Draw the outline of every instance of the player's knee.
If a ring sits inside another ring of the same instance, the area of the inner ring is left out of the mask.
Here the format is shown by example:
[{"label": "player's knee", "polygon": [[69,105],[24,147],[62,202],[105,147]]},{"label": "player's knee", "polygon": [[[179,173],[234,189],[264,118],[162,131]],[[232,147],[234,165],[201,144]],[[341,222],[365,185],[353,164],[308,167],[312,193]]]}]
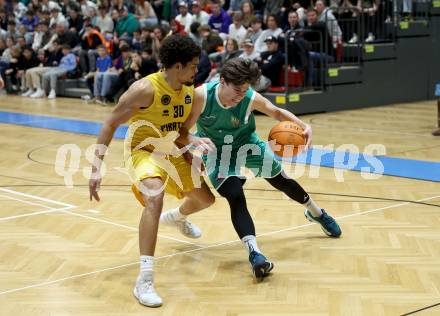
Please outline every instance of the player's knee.
[{"label": "player's knee", "polygon": [[144,194],[144,200],[146,201],[144,211],[144,213],[149,213],[149,215],[155,217],[159,218],[162,210],[163,205],[164,193],[162,192],[152,196],[145,196]]}]

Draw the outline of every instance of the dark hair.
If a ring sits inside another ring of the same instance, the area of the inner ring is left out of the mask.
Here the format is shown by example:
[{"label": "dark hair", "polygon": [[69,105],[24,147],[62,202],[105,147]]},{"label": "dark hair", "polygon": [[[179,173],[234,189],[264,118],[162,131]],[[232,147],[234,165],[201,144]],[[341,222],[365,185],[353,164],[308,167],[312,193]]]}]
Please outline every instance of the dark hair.
[{"label": "dark hair", "polygon": [[198,30],[199,26],[200,28],[200,23],[198,22],[193,22],[190,26],[190,32],[194,34],[197,34]]},{"label": "dark hair", "polygon": [[97,46],[97,49],[101,48],[105,50],[106,50],[106,47],[103,45],[101,44]]},{"label": "dark hair", "polygon": [[62,44],[62,49],[71,50],[72,49],[70,45],[68,44],[64,44],[63,46]]},{"label": "dark hair", "polygon": [[267,22],[271,16],[274,20],[277,26],[279,25],[279,23],[278,16],[275,14],[269,14],[267,17]]},{"label": "dark hair", "polygon": [[307,13],[313,12],[318,15],[318,13],[316,9],[309,9],[308,8]]},{"label": "dark hair", "polygon": [[226,83],[231,83],[238,86],[247,83],[253,85],[259,81],[261,74],[258,64],[248,59],[242,58],[232,58],[226,62],[223,66],[221,70],[220,77],[223,77]]},{"label": "dark hair", "polygon": [[200,56],[201,50],[190,37],[178,34],[167,36],[162,42],[159,54],[159,58],[164,68],[170,68],[175,64],[180,62],[184,66],[195,58]]}]

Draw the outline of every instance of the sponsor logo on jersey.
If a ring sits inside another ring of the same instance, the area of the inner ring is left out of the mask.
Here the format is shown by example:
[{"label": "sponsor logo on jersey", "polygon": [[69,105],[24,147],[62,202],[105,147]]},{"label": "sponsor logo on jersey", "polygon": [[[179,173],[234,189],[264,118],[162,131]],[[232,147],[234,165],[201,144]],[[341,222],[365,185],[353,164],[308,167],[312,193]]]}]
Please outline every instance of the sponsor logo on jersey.
[{"label": "sponsor logo on jersey", "polygon": [[186,94],[185,99],[185,104],[190,104],[191,102],[191,96],[188,94]]},{"label": "sponsor logo on jersey", "polygon": [[163,95],[161,98],[161,102],[163,105],[167,105],[170,104],[171,100],[171,97],[168,95]]}]

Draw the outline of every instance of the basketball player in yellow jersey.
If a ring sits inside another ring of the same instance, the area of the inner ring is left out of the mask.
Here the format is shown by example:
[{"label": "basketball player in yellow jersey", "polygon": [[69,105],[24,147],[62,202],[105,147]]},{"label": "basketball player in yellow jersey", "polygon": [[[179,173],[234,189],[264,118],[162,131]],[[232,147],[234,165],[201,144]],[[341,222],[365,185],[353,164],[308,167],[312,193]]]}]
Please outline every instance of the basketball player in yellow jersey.
[{"label": "basketball player in yellow jersey", "polygon": [[[122,96],[112,113],[104,123],[99,135],[97,143],[103,150],[96,149],[91,179],[89,183],[90,199],[100,200],[98,193],[101,181],[100,168],[106,149],[113,137],[114,132],[119,125],[129,120],[130,124],[128,135],[125,141],[125,162],[131,178],[135,184],[133,191],[144,208],[139,225],[140,270],[133,292],[141,304],[152,307],[162,306],[162,300],[155,290],[153,280],[153,259],[156,243],[159,220],[164,223],[176,226],[188,237],[200,237],[200,230],[186,219],[186,216],[209,206],[214,202],[214,197],[200,175],[193,177],[194,172],[174,144],[174,139],[179,129],[190,113],[193,99],[193,81],[197,68],[200,49],[189,37],[174,35],[163,40],[159,55],[164,70],[151,75],[134,83]],[[179,198],[186,197],[182,205],[177,209],[167,212],[165,218],[161,218],[164,194],[163,189]],[[208,138],[192,138],[192,145],[209,150],[215,147]],[[196,186],[193,182],[193,178],[201,182]]]}]

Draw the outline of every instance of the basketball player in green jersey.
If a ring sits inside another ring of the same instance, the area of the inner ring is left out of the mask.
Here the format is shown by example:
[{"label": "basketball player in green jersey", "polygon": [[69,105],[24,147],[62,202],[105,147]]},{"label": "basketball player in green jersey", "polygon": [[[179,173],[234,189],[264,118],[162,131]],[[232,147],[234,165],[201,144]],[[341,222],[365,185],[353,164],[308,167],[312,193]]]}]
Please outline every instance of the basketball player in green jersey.
[{"label": "basketball player in green jersey", "polygon": [[259,280],[266,276],[272,269],[273,265],[261,252],[257,244],[254,223],[248,211],[243,186],[246,181],[242,172],[243,167],[250,169],[255,176],[265,178],[272,186],[281,191],[295,201],[305,206],[305,216],[309,220],[320,224],[322,229],[328,236],[337,237],[341,236],[341,230],[335,220],[319,207],[299,184],[284,173],[280,164],[274,157],[272,151],[267,148],[267,144],[259,139],[255,131],[255,119],[252,111],[256,110],[269,116],[279,121],[293,121],[303,127],[306,140],[306,149],[311,145],[312,137],[311,127],[286,110],[277,107],[250,87],[260,78],[260,71],[256,63],[245,59],[237,58],[228,61],[222,68],[219,81],[202,85],[195,90],[193,107],[191,112],[180,131],[181,135],[176,142],[185,145],[191,143],[192,135],[187,132],[197,121],[197,136],[210,138],[217,149],[202,157],[206,171],[212,184],[219,194],[227,199],[230,206],[232,223],[236,231],[249,253],[249,258],[255,277]]}]

